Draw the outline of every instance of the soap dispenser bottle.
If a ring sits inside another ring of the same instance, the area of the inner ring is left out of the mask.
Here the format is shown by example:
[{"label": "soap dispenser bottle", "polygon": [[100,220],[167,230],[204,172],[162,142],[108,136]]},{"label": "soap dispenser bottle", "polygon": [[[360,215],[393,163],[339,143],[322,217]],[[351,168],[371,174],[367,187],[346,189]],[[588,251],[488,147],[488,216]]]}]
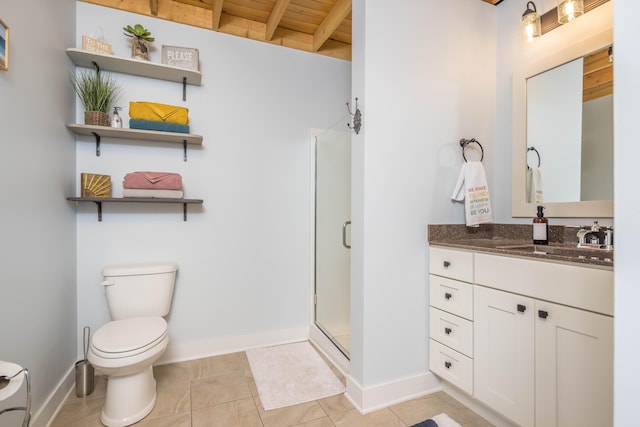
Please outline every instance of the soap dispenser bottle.
[{"label": "soap dispenser bottle", "polygon": [[121,117],[118,113],[118,110],[122,108],[120,107],[114,107],[114,109],[110,122],[110,126],[114,128],[122,128],[123,126]]},{"label": "soap dispenser bottle", "polygon": [[545,245],[549,243],[548,236],[548,219],[544,217],[543,211],[545,206],[537,206],[537,217],[533,219],[533,243]]}]

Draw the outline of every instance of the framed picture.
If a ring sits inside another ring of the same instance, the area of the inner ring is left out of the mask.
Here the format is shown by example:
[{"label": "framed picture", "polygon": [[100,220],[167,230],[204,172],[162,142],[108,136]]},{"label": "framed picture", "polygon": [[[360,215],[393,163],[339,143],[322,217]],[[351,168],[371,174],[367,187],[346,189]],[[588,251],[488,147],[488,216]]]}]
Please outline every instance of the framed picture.
[{"label": "framed picture", "polygon": [[9,28],[0,18],[0,70],[8,70],[9,60]]}]

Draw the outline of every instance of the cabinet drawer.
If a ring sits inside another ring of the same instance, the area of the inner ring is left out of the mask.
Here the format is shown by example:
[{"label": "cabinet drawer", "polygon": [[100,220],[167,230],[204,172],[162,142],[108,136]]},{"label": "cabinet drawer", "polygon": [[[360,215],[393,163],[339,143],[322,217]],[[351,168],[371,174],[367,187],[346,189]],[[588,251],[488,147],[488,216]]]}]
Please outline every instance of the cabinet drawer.
[{"label": "cabinet drawer", "polygon": [[455,350],[469,357],[473,357],[473,323],[461,317],[445,312],[431,306],[430,311],[430,338]]},{"label": "cabinet drawer", "polygon": [[429,368],[433,373],[469,394],[473,394],[473,360],[470,358],[443,345],[432,339],[429,339]]},{"label": "cabinet drawer", "polygon": [[431,274],[429,282],[429,291],[430,305],[445,311],[473,321],[473,285],[467,283],[449,279]]},{"label": "cabinet drawer", "polygon": [[595,312],[611,316],[614,314],[614,270],[610,268],[591,267],[584,265],[567,264],[477,253],[475,257],[475,283],[497,289]]},{"label": "cabinet drawer", "polygon": [[429,254],[429,273],[473,283],[473,253],[461,251],[431,247]]}]

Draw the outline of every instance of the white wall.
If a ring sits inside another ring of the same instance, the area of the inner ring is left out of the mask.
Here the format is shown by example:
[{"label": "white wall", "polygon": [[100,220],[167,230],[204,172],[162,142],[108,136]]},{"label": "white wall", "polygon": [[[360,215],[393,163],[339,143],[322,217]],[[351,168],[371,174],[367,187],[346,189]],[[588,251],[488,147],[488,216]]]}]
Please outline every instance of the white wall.
[{"label": "white wall", "polygon": [[[1,131],[0,180],[3,184],[0,214],[1,233],[0,244],[2,279],[0,286],[0,360],[16,363],[29,369],[32,377],[34,427],[48,420],[49,413],[40,413],[48,399],[53,399],[54,408],[63,396],[51,396],[77,359],[76,344],[78,331],[76,325],[75,210],[64,198],[74,188],[75,148],[72,136],[63,125],[69,119],[73,101],[68,84],[69,62],[63,48],[73,41],[74,1],[0,0],[0,17],[10,28],[9,71],[0,71],[0,125]],[[22,412],[3,414],[1,425],[20,425]],[[2,402],[0,409],[16,404],[24,406],[25,388],[11,400]]]},{"label": "white wall", "polygon": [[615,167],[614,180],[616,233],[615,286],[615,309],[614,416],[616,427],[624,427],[635,424],[637,417],[637,386],[640,382],[640,367],[637,361],[637,355],[640,350],[640,328],[638,328],[638,310],[637,305],[640,300],[640,287],[638,283],[638,242],[640,242],[640,199],[635,195],[637,184],[637,162],[640,157],[640,146],[637,140],[638,124],[637,101],[640,96],[640,58],[638,54],[640,47],[640,31],[636,18],[640,12],[640,3],[636,2],[617,0],[614,6],[614,45],[615,49],[614,86],[614,161]]},{"label": "white wall", "polygon": [[[429,223],[460,223],[464,221],[464,205],[452,203],[450,199],[462,161],[459,139],[476,137],[483,145],[490,190],[494,184],[495,150],[494,140],[496,52],[495,7],[475,0],[448,2],[412,0],[400,2],[389,8],[387,1],[353,1],[353,96],[359,97],[363,114],[363,131],[353,137],[352,262],[352,311],[351,394],[363,393],[390,382],[424,376],[427,371],[427,280],[428,250],[425,227]],[[359,402],[365,410],[370,409],[369,402]]]},{"label": "white wall", "polygon": [[[102,156],[95,157],[95,145],[90,137],[77,144],[77,177],[82,172],[111,174],[114,196],[121,196],[123,176],[128,172],[146,170],[179,172],[183,177],[185,197],[205,200],[202,209],[190,207],[187,223],[182,221],[181,206],[104,205],[103,222],[98,222],[94,205],[78,205],[78,326],[89,325],[95,330],[109,319],[101,282],[101,269],[104,265],[161,260],[176,260],[180,266],[169,323],[170,347],[163,360],[186,359],[281,341],[305,338],[308,330],[310,292],[309,229],[310,128],[326,128],[345,115],[350,89],[350,62],[230,36],[206,30],[83,3],[77,3],[76,42],[79,47],[82,34],[104,35],[116,55],[129,56],[130,50],[120,28],[140,22],[157,37],[150,61],[159,62],[161,44],[199,48],[202,87],[187,87],[187,102],[181,102],[182,85],[120,74],[114,74],[125,86],[125,94],[119,104],[128,107],[128,101],[152,101],[189,107],[191,132],[204,136],[202,149],[190,149],[185,163],[179,146],[128,145],[102,139]],[[77,117],[81,122],[82,110],[79,105]],[[128,121],[127,107],[121,114]]]}]

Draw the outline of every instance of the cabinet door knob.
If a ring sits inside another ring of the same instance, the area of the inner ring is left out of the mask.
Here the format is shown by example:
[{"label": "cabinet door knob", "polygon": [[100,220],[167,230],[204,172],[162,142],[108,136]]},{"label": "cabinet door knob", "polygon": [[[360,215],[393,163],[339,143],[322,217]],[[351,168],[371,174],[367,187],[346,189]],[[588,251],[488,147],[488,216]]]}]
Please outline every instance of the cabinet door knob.
[{"label": "cabinet door knob", "polygon": [[539,310],[538,312],[538,316],[543,319],[546,319],[548,316],[548,312],[543,310]]},{"label": "cabinet door knob", "polygon": [[526,310],[526,306],[521,304],[518,304],[517,307],[517,311],[521,313],[524,313]]},{"label": "cabinet door knob", "polygon": [[452,365],[452,363],[448,361],[447,360],[444,364],[446,369],[450,369],[450,368]]},{"label": "cabinet door knob", "polygon": [[452,298],[452,294],[450,293],[445,293],[445,295],[444,295],[446,300],[448,300]]},{"label": "cabinet door knob", "polygon": [[447,335],[451,334],[452,330],[451,328],[447,327],[445,327],[444,331]]},{"label": "cabinet door knob", "polygon": [[452,264],[450,262],[445,260],[443,263],[443,265],[446,269],[447,268]]}]

